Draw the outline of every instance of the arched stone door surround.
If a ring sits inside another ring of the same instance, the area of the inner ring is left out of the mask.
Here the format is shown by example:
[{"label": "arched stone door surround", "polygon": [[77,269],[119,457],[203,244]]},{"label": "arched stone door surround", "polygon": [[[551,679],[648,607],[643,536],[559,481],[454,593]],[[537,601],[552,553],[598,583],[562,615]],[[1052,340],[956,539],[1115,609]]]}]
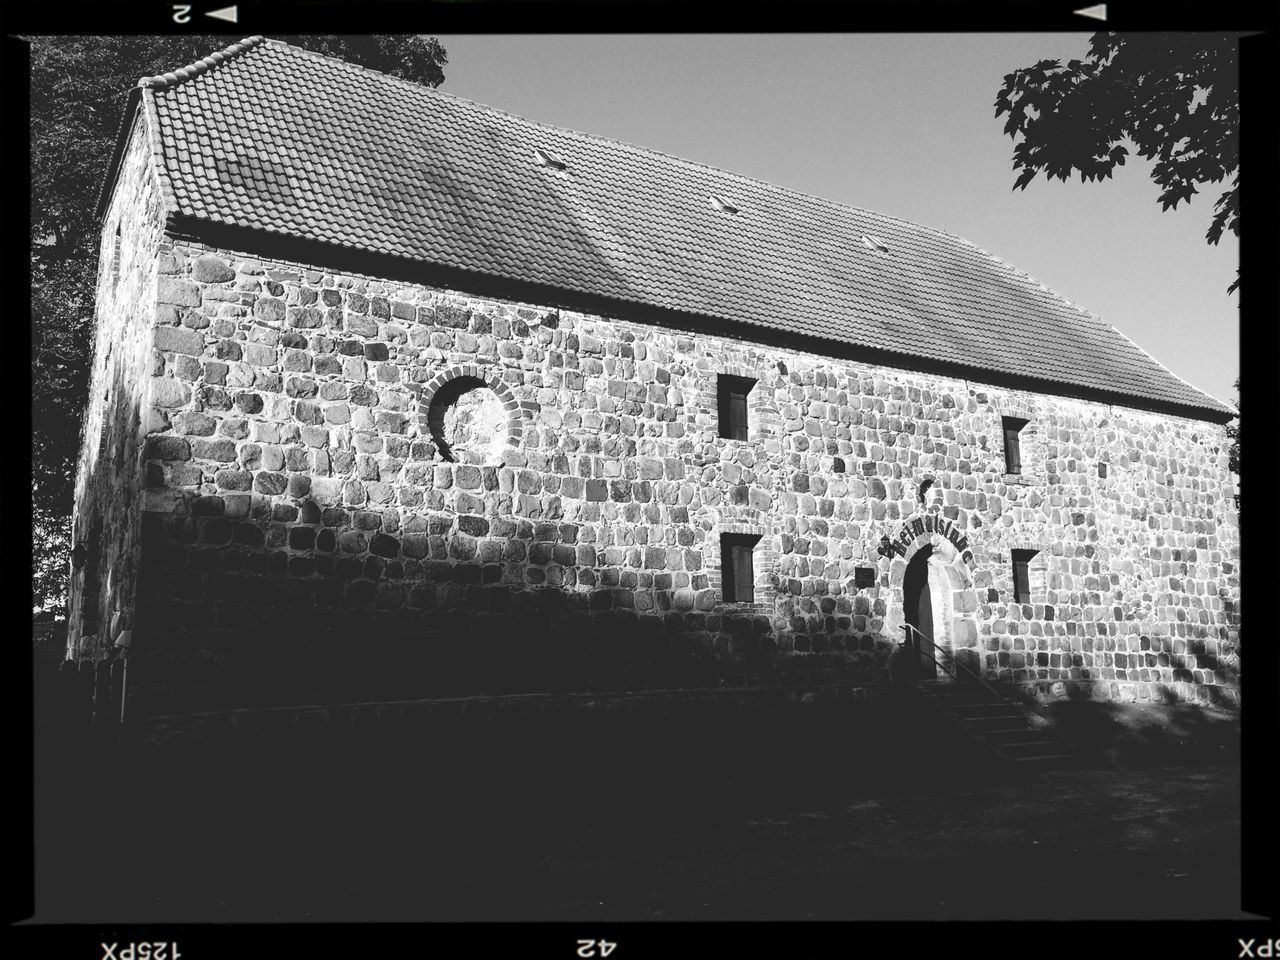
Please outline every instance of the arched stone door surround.
[{"label": "arched stone door surround", "polygon": [[[944,651],[933,655],[949,667],[952,658],[976,673],[981,666],[977,617],[978,604],[972,572],[961,551],[947,538],[937,533],[925,533],[914,539],[902,555],[892,560],[890,570],[890,602],[885,624],[888,635],[895,643],[904,640],[904,626],[909,620],[904,592],[909,566],[920,554],[926,569],[921,579],[928,590],[934,642]],[[937,678],[944,681],[952,678],[943,671],[937,671]]]}]

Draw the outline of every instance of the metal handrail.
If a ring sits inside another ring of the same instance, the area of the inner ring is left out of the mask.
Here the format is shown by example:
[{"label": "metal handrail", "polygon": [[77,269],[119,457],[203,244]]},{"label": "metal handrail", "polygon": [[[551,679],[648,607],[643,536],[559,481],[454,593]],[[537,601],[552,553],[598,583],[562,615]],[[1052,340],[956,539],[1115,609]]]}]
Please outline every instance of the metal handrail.
[{"label": "metal handrail", "polygon": [[[978,674],[966,667],[951,655],[950,659],[952,665],[963,672],[1003,702],[1005,698],[1003,694],[987,682]],[[917,636],[923,639],[938,652],[946,656],[947,652],[937,644],[932,639],[910,623],[903,623],[903,631],[911,631]],[[926,650],[922,650],[928,658],[955,680],[959,680],[958,676],[945,665]]]}]

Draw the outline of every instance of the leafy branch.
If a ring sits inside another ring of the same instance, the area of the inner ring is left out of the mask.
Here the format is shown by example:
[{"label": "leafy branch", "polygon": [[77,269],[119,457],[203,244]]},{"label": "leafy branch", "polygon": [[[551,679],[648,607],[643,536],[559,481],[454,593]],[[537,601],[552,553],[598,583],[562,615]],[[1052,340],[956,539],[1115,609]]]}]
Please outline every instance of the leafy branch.
[{"label": "leafy branch", "polygon": [[[1084,183],[1112,177],[1115,168],[1124,165],[1130,143],[1142,158],[1155,161],[1150,174],[1158,187],[1162,211],[1190,202],[1201,186],[1231,181],[1216,201],[1205,241],[1216,246],[1226,231],[1239,236],[1239,128],[1237,38],[1233,35],[1098,32],[1092,36],[1087,57],[1063,62],[1047,59],[1007,74],[994,102],[996,118],[1008,114],[1003,132],[1014,140],[1013,169],[1018,172],[1013,189],[1024,189],[1039,174],[1064,181],[1077,172]],[[1238,288],[1238,276],[1227,292]]]}]

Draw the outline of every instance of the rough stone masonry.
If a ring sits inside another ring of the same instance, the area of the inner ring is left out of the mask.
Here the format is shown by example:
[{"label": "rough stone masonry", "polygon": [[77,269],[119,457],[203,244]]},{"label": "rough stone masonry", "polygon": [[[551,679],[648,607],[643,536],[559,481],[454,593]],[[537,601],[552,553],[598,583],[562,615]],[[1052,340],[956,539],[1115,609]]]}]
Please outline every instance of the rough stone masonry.
[{"label": "rough stone masonry", "polygon": [[[1237,525],[1227,488],[1222,428],[1168,416],[828,360],[737,341],[340,274],[169,240],[158,245],[138,467],[102,493],[113,504],[141,474],[141,574],[135,594],[115,601],[138,626],[131,693],[142,709],[173,712],[247,705],[489,693],[883,683],[903,620],[901,578],[911,544],[952,547],[948,641],[990,676],[1022,682],[1046,696],[1235,698]],[[502,448],[478,463],[444,461],[429,424],[433,394],[455,378],[474,380],[509,408]],[[720,591],[720,532],[758,533],[755,604],[724,603]],[[748,441],[718,437],[714,380],[719,372],[755,374]],[[1012,411],[1037,424],[1022,476],[1004,475],[999,418]],[[1032,604],[1011,601],[1011,550],[1034,549],[1044,559]],[[854,588],[856,568],[874,568],[874,586]],[[882,536],[902,545],[884,555]]]},{"label": "rough stone masonry", "polygon": [[[127,710],[133,718],[241,708],[495,695],[688,690],[875,690],[889,683],[905,625],[904,580],[913,557],[925,555],[935,638],[947,659],[1045,698],[1238,701],[1239,536],[1222,425],[1150,411],[845,360],[709,333],[484,296],[210,246],[166,220],[140,111],[104,219],[97,351],[78,479],[68,657],[104,662],[128,640]],[[719,377],[748,381],[746,439],[722,437]],[[749,545],[750,601],[726,597],[724,536]],[[1022,421],[1020,473],[1008,473],[1002,418]],[[1029,596],[1015,601],[1014,557],[1028,557]]]}]

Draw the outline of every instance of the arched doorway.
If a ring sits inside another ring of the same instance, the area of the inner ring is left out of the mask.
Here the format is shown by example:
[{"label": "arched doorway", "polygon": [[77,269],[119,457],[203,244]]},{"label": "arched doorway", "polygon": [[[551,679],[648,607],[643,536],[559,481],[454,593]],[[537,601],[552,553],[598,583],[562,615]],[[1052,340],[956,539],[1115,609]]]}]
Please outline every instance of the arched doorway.
[{"label": "arched doorway", "polygon": [[[909,540],[900,533],[898,540],[906,546],[890,560],[889,583],[892,591],[884,623],[885,635],[900,645],[895,659],[903,669],[894,675],[942,681],[953,679],[954,664],[980,672],[980,656],[977,613],[980,607],[972,569],[972,554],[954,541],[954,532],[948,529],[928,531],[929,516],[920,523],[927,529]],[[937,645],[923,644],[942,665],[941,669],[922,653],[920,640],[908,626],[919,630]]]},{"label": "arched doorway", "polygon": [[911,661],[915,679],[936,679],[937,669],[934,659],[937,655],[935,648],[920,636],[938,642],[935,626],[935,605],[930,574],[930,559],[933,555],[933,546],[925,545],[912,557],[903,576],[903,604],[905,620],[913,629],[907,631],[907,646],[911,653]]}]

